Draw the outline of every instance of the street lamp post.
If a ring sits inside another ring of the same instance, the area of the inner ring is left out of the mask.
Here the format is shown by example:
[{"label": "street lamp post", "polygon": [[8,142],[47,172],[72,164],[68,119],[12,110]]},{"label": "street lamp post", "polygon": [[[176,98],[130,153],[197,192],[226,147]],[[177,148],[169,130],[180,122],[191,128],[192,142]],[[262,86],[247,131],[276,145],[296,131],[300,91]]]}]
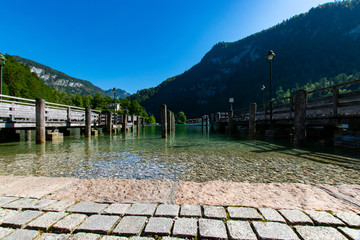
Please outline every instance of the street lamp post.
[{"label": "street lamp post", "polygon": [[275,53],[271,50],[270,50],[267,55],[266,57],[269,63],[270,69],[270,82],[269,86],[270,96],[269,95],[270,101],[270,124],[272,124],[272,112],[273,114],[272,109],[273,111],[272,106],[272,61],[275,56]]},{"label": "street lamp post", "polygon": [[114,103],[116,103],[115,99],[116,99],[117,88],[116,90],[115,86],[112,91],[113,91],[114,95]]},{"label": "street lamp post", "polygon": [[261,88],[261,103],[262,107],[264,103],[263,97],[263,93],[265,89],[265,85],[262,85]]},{"label": "street lamp post", "polygon": [[2,88],[3,90],[3,82],[2,84],[3,76],[3,66],[5,65],[6,59],[0,52],[0,73],[1,71],[0,76],[0,92],[1,96],[3,93]]},{"label": "street lamp post", "polygon": [[234,102],[234,98],[229,98],[230,108],[231,106],[230,110],[233,111],[233,109],[232,105]]}]

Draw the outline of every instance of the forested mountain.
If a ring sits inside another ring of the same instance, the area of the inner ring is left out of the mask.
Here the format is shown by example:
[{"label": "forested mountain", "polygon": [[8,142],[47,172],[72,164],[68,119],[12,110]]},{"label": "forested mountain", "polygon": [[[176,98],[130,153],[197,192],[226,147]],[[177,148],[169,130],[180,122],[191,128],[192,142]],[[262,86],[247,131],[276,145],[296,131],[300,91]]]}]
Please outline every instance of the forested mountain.
[{"label": "forested mountain", "polygon": [[[123,99],[131,95],[131,94],[127,92],[124,90],[117,88],[116,94],[116,98],[121,99]],[[104,91],[106,96],[114,97],[114,94],[113,89],[109,89]]]},{"label": "forested mountain", "polygon": [[[202,115],[219,111],[225,111],[229,110],[228,97],[235,97],[235,109],[246,106],[251,102],[261,102],[261,86],[265,84],[264,98],[269,99],[269,64],[265,57],[269,50],[273,50],[276,55],[273,61],[273,94],[290,89],[294,90],[303,86],[310,86],[321,80],[326,83],[331,83],[335,79],[350,79],[359,74],[360,70],[360,0],[329,3],[312,9],[307,13],[296,16],[273,27],[235,42],[222,42],[217,44],[204,56],[200,62],[182,74],[168,79],[156,87],[139,91],[129,98],[136,99],[151,113],[159,113],[160,104],[166,103],[173,112],[184,111],[188,117],[198,117]],[[234,31],[241,31],[241,29],[234,29]]]},{"label": "forested mountain", "polygon": [[83,80],[71,77],[66,74],[34,61],[17,56],[13,56],[15,60],[21,63],[28,65],[31,71],[37,74],[40,78],[42,80],[49,86],[58,90],[60,90],[69,94],[91,95],[93,96],[99,92],[102,96],[106,96],[105,95],[104,91],[98,87],[94,86],[93,84],[88,81]]}]

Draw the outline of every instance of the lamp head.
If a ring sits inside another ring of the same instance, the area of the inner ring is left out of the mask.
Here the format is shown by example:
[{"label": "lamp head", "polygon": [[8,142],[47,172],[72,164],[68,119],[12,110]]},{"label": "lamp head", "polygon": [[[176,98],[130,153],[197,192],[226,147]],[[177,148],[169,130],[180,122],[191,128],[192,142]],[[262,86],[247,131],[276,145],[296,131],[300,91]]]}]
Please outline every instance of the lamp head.
[{"label": "lamp head", "polygon": [[273,61],[271,60],[275,57],[275,53],[271,50],[270,50],[267,55],[266,57],[269,61]]},{"label": "lamp head", "polygon": [[0,52],[0,65],[4,65],[6,61],[6,59]]}]

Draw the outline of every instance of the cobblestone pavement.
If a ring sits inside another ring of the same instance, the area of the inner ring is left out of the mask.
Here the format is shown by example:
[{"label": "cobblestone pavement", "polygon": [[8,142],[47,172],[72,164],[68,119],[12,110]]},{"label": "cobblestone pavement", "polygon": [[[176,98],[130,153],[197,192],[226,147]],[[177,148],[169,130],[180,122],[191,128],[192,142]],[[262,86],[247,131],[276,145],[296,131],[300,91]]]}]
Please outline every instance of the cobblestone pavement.
[{"label": "cobblestone pavement", "polygon": [[157,239],[171,240],[184,238],[189,239],[302,239],[322,239],[326,240],[337,239],[360,239],[360,216],[353,212],[339,212],[308,210],[261,208],[256,208],[232,206],[212,206],[140,203],[122,203],[114,202],[100,203],[88,201],[75,202],[68,200],[58,200],[14,197],[8,196],[0,196],[0,239],[17,239],[21,240],[32,239],[98,239],[105,240],[128,239],[136,240]]}]

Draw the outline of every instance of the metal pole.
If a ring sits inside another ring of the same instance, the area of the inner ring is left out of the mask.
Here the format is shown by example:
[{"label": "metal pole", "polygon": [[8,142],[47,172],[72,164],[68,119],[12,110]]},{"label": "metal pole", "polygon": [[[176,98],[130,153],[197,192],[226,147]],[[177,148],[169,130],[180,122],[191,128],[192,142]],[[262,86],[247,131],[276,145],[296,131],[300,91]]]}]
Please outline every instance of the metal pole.
[{"label": "metal pole", "polygon": [[272,124],[273,111],[272,104],[272,62],[273,61],[269,60],[270,72],[270,86],[269,84],[270,92],[270,124]]},{"label": "metal pole", "polygon": [[[0,93],[2,96],[3,92],[2,90],[3,88],[3,83],[2,85],[3,77],[3,67],[0,63],[0,67],[1,71],[0,69],[1,74],[0,79],[1,77],[0,86]],[[2,100],[2,97],[1,98]]]}]

